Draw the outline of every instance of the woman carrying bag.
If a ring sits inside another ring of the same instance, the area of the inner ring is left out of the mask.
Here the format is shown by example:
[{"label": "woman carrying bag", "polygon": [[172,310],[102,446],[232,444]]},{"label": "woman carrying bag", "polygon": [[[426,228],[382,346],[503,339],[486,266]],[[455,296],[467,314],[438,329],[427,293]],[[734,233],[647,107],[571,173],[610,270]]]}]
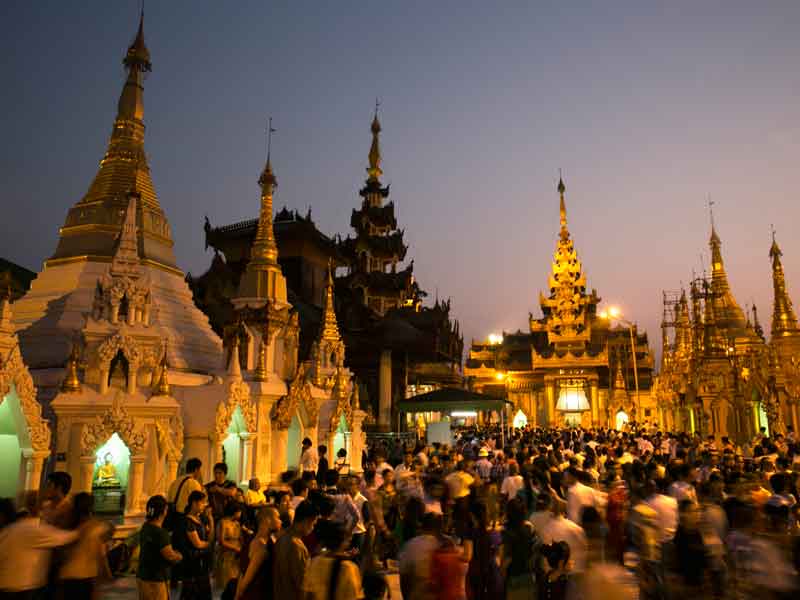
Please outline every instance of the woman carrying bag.
[{"label": "woman carrying bag", "polygon": [[137,573],[137,586],[139,594],[139,600],[169,600],[169,568],[183,559],[182,555],[173,548],[170,542],[170,534],[162,527],[167,514],[167,501],[162,495],[150,497],[146,506],[146,521],[141,528],[139,536],[140,552],[139,563]]}]

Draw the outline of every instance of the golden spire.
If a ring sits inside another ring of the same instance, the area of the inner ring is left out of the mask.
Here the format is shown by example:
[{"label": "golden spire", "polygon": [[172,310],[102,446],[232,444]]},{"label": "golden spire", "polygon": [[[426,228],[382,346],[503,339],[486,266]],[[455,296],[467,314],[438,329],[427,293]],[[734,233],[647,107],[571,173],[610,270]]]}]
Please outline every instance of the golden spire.
[{"label": "golden spire", "polygon": [[705,298],[704,315],[703,347],[706,354],[710,355],[722,353],[727,349],[727,344],[718,327],[716,316],[716,308],[717,302],[712,287],[705,280],[703,283],[703,290]]},{"label": "golden spire", "polygon": [[332,262],[329,258],[327,273],[327,278],[325,294],[323,305],[323,311],[322,320],[319,337],[319,340],[327,340],[335,343],[340,341],[341,339],[334,307],[334,287]]},{"label": "golden spire", "polygon": [[381,157],[379,143],[379,135],[381,131],[381,126],[378,117],[378,109],[380,105],[379,101],[376,99],[375,111],[373,120],[371,125],[372,141],[369,153],[368,181],[378,181],[380,177],[383,173],[380,167]]},{"label": "golden spire", "polygon": [[622,372],[621,362],[619,359],[617,362],[616,372],[613,386],[615,390],[625,391],[626,389],[625,381]]},{"label": "golden spire", "polygon": [[757,307],[754,302],[752,309],[754,321],[753,322],[753,327],[755,332],[760,338],[764,339],[764,333],[758,317]]},{"label": "golden spire", "polygon": [[277,283],[283,278],[278,261],[278,251],[273,228],[273,196],[277,181],[271,165],[271,134],[275,131],[272,127],[272,121],[270,117],[267,131],[268,143],[266,164],[258,180],[261,190],[261,200],[259,218],[256,235],[251,248],[250,257],[246,270],[241,279],[238,295],[243,298],[258,298],[262,299],[277,298],[285,302],[284,284]]},{"label": "golden spire", "polygon": [[78,373],[79,351],[77,341],[73,342],[71,351],[67,361],[65,376],[60,388],[61,392],[70,393],[81,392],[81,385]]},{"label": "golden spire", "polygon": [[565,185],[562,176],[560,175],[557,189],[560,197],[560,225],[561,229],[560,234],[562,239],[566,239],[570,236],[567,227],[567,222],[565,200]]},{"label": "golden spire", "polygon": [[685,292],[682,288],[680,298],[677,309],[675,341],[676,351],[680,353],[686,353],[690,350],[691,344],[692,334],[687,297]]},{"label": "golden spire", "polygon": [[164,347],[164,351],[160,365],[160,374],[155,393],[156,396],[170,396],[171,390],[168,379],[167,347],[165,343]]},{"label": "golden spire", "polygon": [[775,239],[775,232],[773,228],[772,235],[772,243],[769,254],[772,261],[772,271],[774,294],[774,300],[771,332],[773,338],[793,335],[799,334],[797,319],[791,300],[787,292],[784,272],[781,261],[782,253]]},{"label": "golden spire", "polygon": [[228,368],[228,375],[235,379],[241,379],[241,369],[239,353],[239,336],[240,330],[238,326],[233,337],[229,363]]},{"label": "golden spire", "polygon": [[113,257],[117,233],[108,225],[119,224],[118,213],[126,208],[129,190],[138,190],[140,204],[137,209],[139,229],[137,236],[141,252],[141,257],[169,267],[176,267],[170,229],[167,219],[161,207],[152,182],[144,146],[145,129],[144,120],[143,85],[145,76],[152,68],[149,52],[145,44],[142,13],[135,39],[128,48],[123,61],[127,74],[119,99],[117,112],[106,151],[95,177],[83,198],[70,209],[61,232],[58,248],[50,260],[90,256]]},{"label": "golden spire", "polygon": [[709,201],[709,206],[711,222],[711,235],[709,241],[711,253],[711,290],[714,303],[714,312],[717,325],[723,329],[736,329],[743,330],[745,326],[745,320],[743,312],[736,301],[731,291],[728,281],[721,252],[721,241],[716,231],[713,214],[713,202]]},{"label": "golden spire", "polygon": [[541,297],[540,303],[544,312],[549,315],[548,328],[551,341],[566,340],[574,341],[582,336],[588,340],[588,330],[586,326],[586,306],[597,300],[595,296],[586,294],[586,278],[582,270],[582,266],[567,228],[565,200],[565,184],[560,176],[557,189],[560,197],[560,232],[552,266],[552,271],[548,281],[550,292],[548,297]]}]

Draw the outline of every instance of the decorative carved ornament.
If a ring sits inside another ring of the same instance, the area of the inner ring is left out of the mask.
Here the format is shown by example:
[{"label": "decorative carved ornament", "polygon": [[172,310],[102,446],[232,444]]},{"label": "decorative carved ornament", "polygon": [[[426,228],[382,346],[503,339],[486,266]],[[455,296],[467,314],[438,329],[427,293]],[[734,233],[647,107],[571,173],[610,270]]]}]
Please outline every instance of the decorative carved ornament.
[{"label": "decorative carved ornament", "polygon": [[275,405],[273,411],[272,418],[276,423],[279,429],[288,429],[294,414],[302,403],[305,407],[308,419],[312,424],[317,421],[319,409],[311,394],[311,386],[310,382],[306,380],[306,368],[304,364],[299,364],[294,380],[290,383],[288,394],[281,397]]},{"label": "decorative carved ornament", "polygon": [[120,333],[115,333],[100,344],[97,351],[102,364],[108,363],[116,356],[117,352],[121,350],[124,356],[130,364],[140,365],[146,353],[144,353],[134,338]]},{"label": "decorative carved ornament", "polygon": [[36,398],[37,392],[30,374],[23,361],[18,345],[11,349],[10,355],[0,365],[0,403],[2,403],[9,392],[13,383],[27,426],[32,449],[36,451],[45,451],[50,449],[50,445],[52,433],[48,422],[42,417],[41,406]]},{"label": "decorative carved ornament", "polygon": [[83,456],[92,456],[115,432],[128,447],[132,456],[140,455],[143,451],[147,440],[147,434],[142,428],[136,426],[133,419],[122,404],[121,399],[122,394],[120,391],[115,398],[112,406],[101,415],[97,416],[95,421],[84,425],[81,436],[81,450]]},{"label": "decorative carved ornament", "polygon": [[345,422],[349,430],[352,430],[352,409],[351,398],[348,391],[349,378],[341,367],[337,369],[333,387],[331,391],[332,399],[335,403],[330,419],[328,431],[331,433],[335,432],[338,428],[341,417],[344,416]]},{"label": "decorative carved ornament", "polygon": [[156,430],[158,438],[158,443],[160,448],[169,461],[179,462],[182,456],[184,444],[184,430],[183,421],[180,415],[175,416],[157,421],[156,426]]},{"label": "decorative carved ornament", "polygon": [[250,391],[248,385],[244,382],[239,380],[235,380],[230,383],[227,399],[218,404],[216,412],[215,425],[215,439],[220,442],[225,439],[229,427],[235,411],[238,406],[240,408],[248,432],[253,433],[257,432],[257,411],[255,406],[250,399]]}]

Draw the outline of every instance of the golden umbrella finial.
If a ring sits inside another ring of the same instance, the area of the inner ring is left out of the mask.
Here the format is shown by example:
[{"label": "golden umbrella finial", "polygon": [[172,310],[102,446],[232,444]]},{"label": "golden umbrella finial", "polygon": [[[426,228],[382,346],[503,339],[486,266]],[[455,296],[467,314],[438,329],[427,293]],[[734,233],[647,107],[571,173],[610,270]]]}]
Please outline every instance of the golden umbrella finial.
[{"label": "golden umbrella finial", "polygon": [[164,350],[160,366],[160,374],[155,393],[156,396],[169,396],[171,393],[171,389],[169,384],[167,375],[168,371],[167,350],[167,345],[165,342],[164,346]]},{"label": "golden umbrella finial", "polygon": [[81,391],[81,383],[78,374],[79,353],[77,340],[73,341],[71,352],[66,364],[66,370],[65,377],[61,385],[60,390],[65,393],[75,393]]}]

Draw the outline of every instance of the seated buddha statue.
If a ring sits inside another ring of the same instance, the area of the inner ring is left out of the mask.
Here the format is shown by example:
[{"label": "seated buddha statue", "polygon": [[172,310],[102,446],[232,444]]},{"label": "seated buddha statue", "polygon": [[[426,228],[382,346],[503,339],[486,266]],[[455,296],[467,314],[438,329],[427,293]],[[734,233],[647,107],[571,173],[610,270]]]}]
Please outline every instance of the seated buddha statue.
[{"label": "seated buddha statue", "polygon": [[109,453],[107,453],[104,458],[104,465],[99,466],[94,484],[98,487],[110,487],[119,486],[120,482],[116,474],[116,469],[112,462],[113,456]]}]

